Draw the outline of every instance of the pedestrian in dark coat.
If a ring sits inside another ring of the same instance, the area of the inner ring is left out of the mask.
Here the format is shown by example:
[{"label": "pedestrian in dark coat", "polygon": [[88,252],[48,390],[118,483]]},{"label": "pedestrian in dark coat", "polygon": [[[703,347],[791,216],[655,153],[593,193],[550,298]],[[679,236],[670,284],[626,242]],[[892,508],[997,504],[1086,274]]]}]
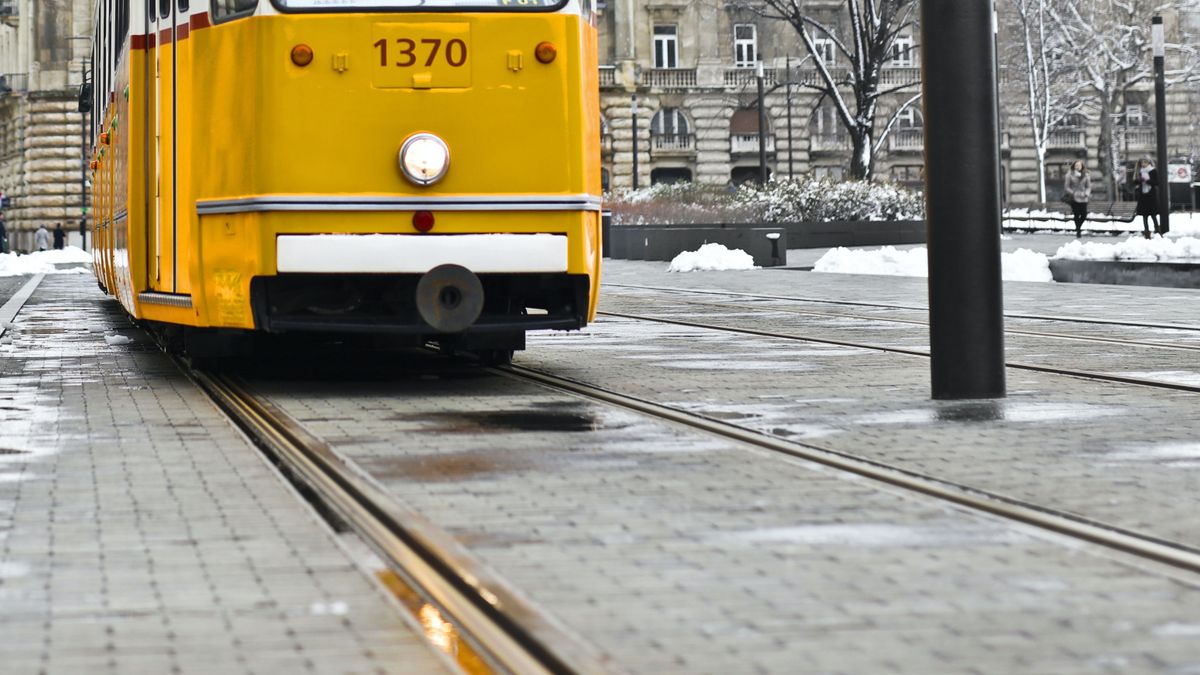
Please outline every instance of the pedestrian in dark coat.
[{"label": "pedestrian in dark coat", "polygon": [[8,240],[5,223],[1,218],[0,220],[0,253],[8,253]]},{"label": "pedestrian in dark coat", "polygon": [[1155,234],[1161,234],[1158,216],[1159,212],[1158,193],[1158,174],[1152,162],[1147,157],[1140,160],[1134,176],[1136,199],[1136,214],[1143,217],[1144,238],[1151,239],[1149,221],[1153,220]]},{"label": "pedestrian in dark coat", "polygon": [[56,223],[56,226],[52,233],[53,239],[53,249],[60,250],[64,248],[65,238],[65,233],[62,227],[61,223]]},{"label": "pedestrian in dark coat", "polygon": [[1089,173],[1083,161],[1075,161],[1066,177],[1064,190],[1066,198],[1072,209],[1075,226],[1076,235],[1078,239],[1082,234],[1082,224],[1086,221],[1091,192],[1091,186]]}]

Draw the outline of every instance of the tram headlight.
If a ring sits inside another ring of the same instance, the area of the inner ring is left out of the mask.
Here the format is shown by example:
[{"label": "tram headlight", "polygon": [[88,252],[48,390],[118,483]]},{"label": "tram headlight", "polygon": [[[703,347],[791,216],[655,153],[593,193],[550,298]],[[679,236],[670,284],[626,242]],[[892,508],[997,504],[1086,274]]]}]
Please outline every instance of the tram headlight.
[{"label": "tram headlight", "polygon": [[421,186],[431,185],[442,179],[448,171],[450,160],[450,154],[447,144],[437,136],[427,133],[419,133],[411,136],[402,144],[399,154],[399,162],[402,172],[409,181]]}]

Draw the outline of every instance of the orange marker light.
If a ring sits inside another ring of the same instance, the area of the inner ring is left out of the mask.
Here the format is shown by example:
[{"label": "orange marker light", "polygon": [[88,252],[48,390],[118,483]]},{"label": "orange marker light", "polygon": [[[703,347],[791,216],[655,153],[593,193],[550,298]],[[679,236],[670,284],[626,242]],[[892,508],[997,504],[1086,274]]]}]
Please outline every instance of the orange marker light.
[{"label": "orange marker light", "polygon": [[300,67],[306,67],[313,61],[314,55],[312,48],[305,44],[300,44],[293,47],[291,54],[291,59],[294,64]]},{"label": "orange marker light", "polygon": [[413,216],[413,225],[416,230],[423,233],[433,230],[435,220],[433,212],[427,211],[417,211]]},{"label": "orange marker light", "polygon": [[100,137],[99,135],[99,140],[101,144],[106,145],[109,143],[109,134],[106,132],[101,132]]},{"label": "orange marker light", "polygon": [[548,64],[554,61],[557,55],[557,49],[552,43],[544,41],[535,46],[535,58],[541,63]]},{"label": "orange marker light", "polygon": [[93,159],[90,163],[90,167],[93,171],[97,170],[99,166],[99,162]]}]

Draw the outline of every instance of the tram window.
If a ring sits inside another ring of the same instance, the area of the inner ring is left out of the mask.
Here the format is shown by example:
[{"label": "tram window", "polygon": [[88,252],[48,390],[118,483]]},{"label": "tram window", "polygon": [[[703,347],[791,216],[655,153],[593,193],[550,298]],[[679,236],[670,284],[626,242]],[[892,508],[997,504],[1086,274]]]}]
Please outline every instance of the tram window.
[{"label": "tram window", "polygon": [[225,19],[248,15],[254,12],[257,6],[257,0],[213,0],[212,5],[212,10],[215,20],[219,21]]},{"label": "tram window", "polygon": [[177,5],[178,10],[180,13],[184,13],[188,11],[189,7],[189,0],[178,0]]},{"label": "tram window", "polygon": [[118,16],[117,45],[123,46],[129,34],[130,22],[130,11],[129,0],[118,0]]},{"label": "tram window", "polygon": [[169,18],[171,12],[172,4],[171,0],[159,0],[159,11],[161,18]]}]

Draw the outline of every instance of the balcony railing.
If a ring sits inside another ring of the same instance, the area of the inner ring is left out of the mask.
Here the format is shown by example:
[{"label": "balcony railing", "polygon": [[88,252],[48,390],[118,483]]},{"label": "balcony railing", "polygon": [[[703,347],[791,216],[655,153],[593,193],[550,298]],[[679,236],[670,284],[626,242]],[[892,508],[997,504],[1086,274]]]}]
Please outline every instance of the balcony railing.
[{"label": "balcony railing", "polygon": [[[731,148],[731,154],[757,154],[759,151],[759,137],[757,133],[750,134],[732,134],[730,138]],[[775,140],[773,136],[766,135],[766,150],[769,154],[775,152]]]},{"label": "balcony railing", "polygon": [[651,69],[643,72],[644,78],[642,83],[651,88],[664,89],[689,89],[697,87],[697,76],[696,69],[671,68],[669,69]]},{"label": "balcony railing", "polygon": [[[724,85],[727,87],[743,87],[756,85],[756,69],[752,67],[748,68],[742,67],[736,68],[726,69],[724,75]],[[775,86],[779,81],[779,77],[786,74],[783,70],[768,68],[764,70],[764,86]]]},{"label": "balcony railing", "polygon": [[810,152],[838,152],[849,151],[852,147],[849,137],[842,135],[835,135],[813,134],[810,138]]},{"label": "balcony railing", "polygon": [[924,135],[923,128],[902,128],[900,129],[893,129],[888,136],[889,149],[893,151],[910,152],[919,152],[924,150]]},{"label": "balcony railing", "polygon": [[1051,130],[1047,139],[1049,148],[1056,149],[1076,149],[1085,147],[1085,134],[1083,129],[1071,128],[1060,128]]},{"label": "balcony railing", "polygon": [[599,68],[599,86],[603,88],[616,86],[616,67],[611,65],[601,65]]},{"label": "balcony railing", "polygon": [[914,66],[906,66],[904,67],[886,67],[881,70],[880,79],[880,84],[886,87],[891,87],[920,84],[921,80],[921,68]]},{"label": "balcony railing", "polygon": [[1142,150],[1156,148],[1156,132],[1154,126],[1131,126],[1127,128],[1119,126],[1116,130],[1116,147],[1123,150],[1125,147]]},{"label": "balcony railing", "polygon": [[668,152],[686,152],[691,151],[694,146],[694,135],[689,133],[651,133],[651,146],[653,151]]},{"label": "balcony railing", "polygon": [[12,73],[0,75],[0,96],[14,92],[24,92],[28,90],[28,73]]}]

